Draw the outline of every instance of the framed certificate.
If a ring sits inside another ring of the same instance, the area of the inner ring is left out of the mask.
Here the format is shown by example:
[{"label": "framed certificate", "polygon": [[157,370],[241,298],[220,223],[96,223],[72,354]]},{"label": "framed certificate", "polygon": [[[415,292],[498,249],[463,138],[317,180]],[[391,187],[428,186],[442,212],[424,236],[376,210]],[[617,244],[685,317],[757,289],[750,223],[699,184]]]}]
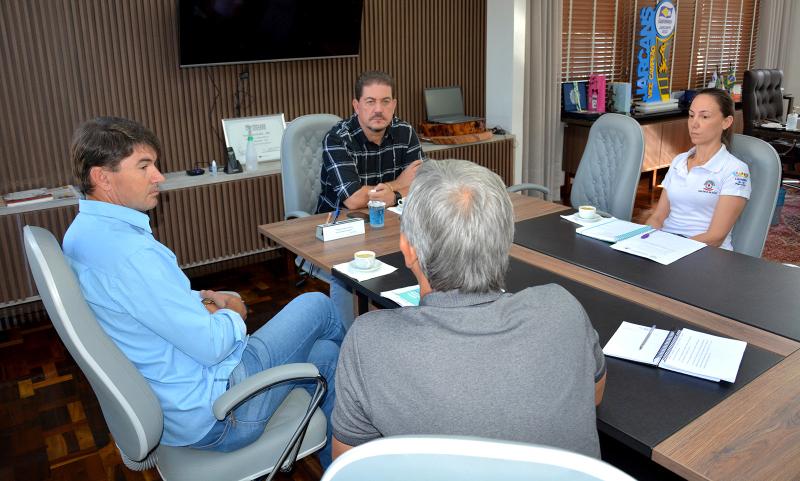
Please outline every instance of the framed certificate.
[{"label": "framed certificate", "polygon": [[284,113],[274,114],[275,115],[246,117],[240,118],[222,119],[222,124],[226,146],[233,148],[237,158],[241,161],[245,161],[245,155],[248,135],[252,134],[258,162],[275,161],[280,161],[280,150],[282,137],[285,126]]}]

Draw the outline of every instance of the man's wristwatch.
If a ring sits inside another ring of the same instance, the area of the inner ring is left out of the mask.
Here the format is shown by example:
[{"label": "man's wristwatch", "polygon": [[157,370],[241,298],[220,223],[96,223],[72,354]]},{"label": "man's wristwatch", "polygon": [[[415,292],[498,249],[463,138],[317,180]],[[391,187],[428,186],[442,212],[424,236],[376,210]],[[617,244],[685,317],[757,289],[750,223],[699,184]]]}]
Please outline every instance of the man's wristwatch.
[{"label": "man's wristwatch", "polygon": [[394,205],[397,206],[399,201],[402,197],[401,193],[398,191],[394,191],[395,203]]}]

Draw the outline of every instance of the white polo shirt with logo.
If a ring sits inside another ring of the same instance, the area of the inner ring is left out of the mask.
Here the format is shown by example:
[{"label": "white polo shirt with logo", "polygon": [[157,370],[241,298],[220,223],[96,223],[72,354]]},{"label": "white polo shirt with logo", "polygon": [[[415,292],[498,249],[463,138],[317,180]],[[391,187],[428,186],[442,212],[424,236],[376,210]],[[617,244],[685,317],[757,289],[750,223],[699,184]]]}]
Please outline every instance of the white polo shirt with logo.
[{"label": "white polo shirt with logo", "polygon": [[[751,191],[750,174],[746,164],[728,152],[723,144],[719,150],[705,165],[694,167],[690,173],[687,168],[687,160],[695,149],[678,155],[672,162],[662,185],[667,192],[670,205],[670,212],[662,227],[664,231],[691,237],[708,231],[720,195],[740,196],[749,199]],[[732,250],[730,231],[721,246],[722,249]]]}]

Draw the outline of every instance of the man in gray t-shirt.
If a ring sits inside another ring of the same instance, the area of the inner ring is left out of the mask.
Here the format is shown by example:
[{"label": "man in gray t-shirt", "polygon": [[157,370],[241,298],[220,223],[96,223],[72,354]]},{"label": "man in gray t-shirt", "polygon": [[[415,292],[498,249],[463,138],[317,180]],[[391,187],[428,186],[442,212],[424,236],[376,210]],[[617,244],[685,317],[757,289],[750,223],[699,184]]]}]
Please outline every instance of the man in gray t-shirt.
[{"label": "man in gray t-shirt", "polygon": [[499,177],[486,169],[466,161],[428,161],[421,167],[406,200],[402,219],[400,246],[407,267],[415,274],[420,286],[421,306],[372,312],[360,317],[348,333],[342,345],[336,377],[337,395],[333,416],[333,457],[354,446],[379,437],[408,434],[468,435],[549,445],[596,457],[600,455],[594,407],[600,401],[605,380],[605,362],[596,333],[580,303],[557,284],[535,287],[511,295],[503,291],[514,224],[511,202]]}]

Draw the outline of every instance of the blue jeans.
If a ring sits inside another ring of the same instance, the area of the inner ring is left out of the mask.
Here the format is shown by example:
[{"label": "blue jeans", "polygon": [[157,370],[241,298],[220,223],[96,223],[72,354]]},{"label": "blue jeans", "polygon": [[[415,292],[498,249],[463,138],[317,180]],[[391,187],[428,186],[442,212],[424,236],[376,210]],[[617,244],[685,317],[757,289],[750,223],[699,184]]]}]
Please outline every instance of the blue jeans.
[{"label": "blue jeans", "polygon": [[341,281],[333,277],[333,275],[327,272],[298,256],[294,263],[301,267],[311,275],[329,284],[330,288],[329,294],[331,299],[336,307],[339,317],[346,331],[348,330],[354,321],[355,317],[352,291]]},{"label": "blue jeans", "polygon": [[[307,362],[313,363],[328,382],[328,391],[321,408],[327,419],[327,444],[318,454],[322,467],[327,468],[331,461],[331,439],[332,433],[331,418],[335,397],[335,371],[344,330],[332,301],[322,293],[306,293],[294,299],[265,325],[250,335],[240,362],[230,375],[229,386],[233,386],[251,375],[278,365]],[[316,383],[306,382],[281,385],[263,392],[244,402],[222,421],[218,421],[205,436],[191,447],[199,449],[228,452],[236,450],[253,442],[262,434],[270,417],[294,387],[304,387],[313,395]]]}]

